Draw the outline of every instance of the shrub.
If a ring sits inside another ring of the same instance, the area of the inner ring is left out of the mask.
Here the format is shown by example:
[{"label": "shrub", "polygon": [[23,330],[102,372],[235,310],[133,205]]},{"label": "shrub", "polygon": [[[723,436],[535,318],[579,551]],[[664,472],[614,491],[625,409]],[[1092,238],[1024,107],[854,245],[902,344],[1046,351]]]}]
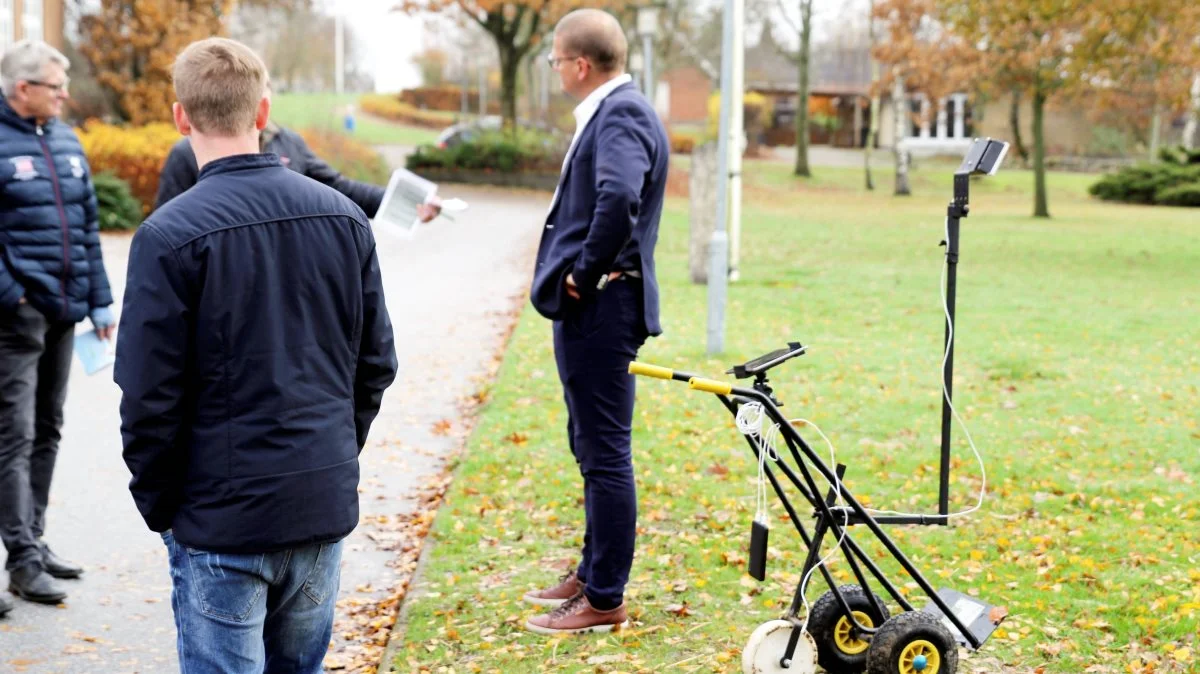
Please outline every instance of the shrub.
[{"label": "shrub", "polygon": [[[435,86],[418,87],[404,90],[398,96],[399,101],[417,109],[421,109],[454,112],[460,112],[462,105],[462,87],[452,84],[444,84]],[[479,108],[479,94],[478,90],[467,89],[467,96],[468,109],[473,112],[477,112]],[[500,114],[500,102],[497,97],[492,97],[488,102],[488,114]]]},{"label": "shrub", "polygon": [[[755,92],[746,92],[743,99],[743,130],[747,135],[748,143],[752,145],[756,143],[759,136],[772,125],[774,106],[772,100],[762,94]],[[710,95],[707,106],[708,112],[707,126],[701,140],[716,140],[719,135],[719,128],[721,101],[721,96],[719,91]]]},{"label": "shrub", "polygon": [[1131,132],[1125,129],[1102,125],[1094,125],[1091,129],[1091,137],[1084,150],[1088,156],[1097,157],[1125,157],[1134,153],[1136,144]]},{"label": "shrub", "polygon": [[697,140],[695,135],[676,132],[673,131],[669,134],[671,153],[687,154],[691,155],[696,144]]},{"label": "shrub", "polygon": [[442,149],[429,146],[420,147],[406,159],[409,170],[434,169],[456,169],[509,172],[560,172],[565,149],[555,138],[540,132],[524,129],[514,134],[503,131],[493,131],[485,132],[468,141]]},{"label": "shrub", "polygon": [[337,131],[322,129],[305,128],[298,131],[316,156],[327,162],[346,177],[356,180],[385,186],[390,178],[390,169],[384,158],[369,146]]},{"label": "shrub", "polygon": [[1183,146],[1175,147],[1164,147],[1159,150],[1159,158],[1163,163],[1180,166],[1193,165],[1200,164],[1200,150],[1190,150]]},{"label": "shrub", "polygon": [[1116,173],[1105,176],[1088,189],[1091,194],[1105,200],[1147,204],[1158,203],[1158,193],[1180,185],[1200,181],[1200,164],[1184,165],[1163,163],[1161,164],[1143,164],[1125,168]]},{"label": "shrub", "polygon": [[1166,205],[1200,207],[1200,180],[1192,182],[1185,183],[1161,189],[1156,194],[1156,203]]},{"label": "shrub", "polygon": [[422,110],[402,101],[397,97],[389,95],[372,95],[363,95],[359,100],[359,104],[363,111],[389,120],[422,127],[441,129],[453,122],[454,115],[443,112]]},{"label": "shrub", "polygon": [[155,200],[161,168],[173,144],[181,137],[172,124],[154,123],[139,127],[125,127],[90,121],[77,131],[86,156],[94,175],[109,172],[127,183],[133,195],[142,205],[142,213],[147,215]]},{"label": "shrub", "polygon": [[126,231],[136,229],[143,220],[143,204],[133,195],[127,182],[108,171],[93,175],[93,184],[98,202],[99,220],[99,228],[103,231]]}]

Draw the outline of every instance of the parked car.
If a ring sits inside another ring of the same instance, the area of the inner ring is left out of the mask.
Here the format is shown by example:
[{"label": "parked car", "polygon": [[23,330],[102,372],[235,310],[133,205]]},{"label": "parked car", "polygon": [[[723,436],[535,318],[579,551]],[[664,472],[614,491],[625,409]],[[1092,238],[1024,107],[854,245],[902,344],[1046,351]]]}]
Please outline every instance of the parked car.
[{"label": "parked car", "polygon": [[446,149],[472,140],[483,132],[499,130],[502,126],[502,118],[498,116],[487,116],[482,118],[464,122],[457,123],[447,128],[440,133],[434,144],[438,149]]},{"label": "parked car", "polygon": [[[502,116],[487,116],[467,121],[457,123],[443,130],[434,142],[434,146],[440,149],[446,149],[473,140],[482,133],[500,130],[503,126]],[[520,128],[527,130],[539,131],[546,135],[546,139],[542,141],[545,146],[550,147],[556,144],[564,144],[569,141],[570,137],[565,135],[559,130],[544,122],[518,121]]]}]

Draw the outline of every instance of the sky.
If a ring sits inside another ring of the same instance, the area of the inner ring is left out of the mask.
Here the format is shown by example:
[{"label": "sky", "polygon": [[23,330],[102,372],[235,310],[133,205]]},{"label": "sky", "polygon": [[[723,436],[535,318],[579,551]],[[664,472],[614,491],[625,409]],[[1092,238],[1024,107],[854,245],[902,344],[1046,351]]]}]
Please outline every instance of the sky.
[{"label": "sky", "polygon": [[422,19],[399,12],[390,12],[391,8],[397,4],[397,0],[327,0],[326,6],[331,13],[341,13],[347,23],[362,39],[367,53],[364,65],[374,73],[377,93],[394,92],[420,84],[419,70],[412,64],[412,57],[422,51]]},{"label": "sky", "polygon": [[[339,12],[362,38],[367,54],[364,65],[374,72],[377,92],[394,92],[420,84],[419,72],[411,59],[423,49],[423,21],[420,17],[389,11],[399,0],[323,0],[329,13]],[[867,0],[814,0],[814,23],[833,21],[843,12],[861,10],[865,13]],[[723,0],[698,0],[705,3],[718,3]],[[794,1],[784,0],[785,5],[795,5]]]}]

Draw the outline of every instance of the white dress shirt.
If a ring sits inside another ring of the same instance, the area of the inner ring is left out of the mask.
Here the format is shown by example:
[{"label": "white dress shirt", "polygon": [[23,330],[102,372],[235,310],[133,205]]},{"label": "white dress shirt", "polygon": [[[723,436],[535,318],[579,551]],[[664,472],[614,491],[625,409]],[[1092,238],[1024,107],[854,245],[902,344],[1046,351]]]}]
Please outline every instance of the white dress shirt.
[{"label": "white dress shirt", "polygon": [[[625,73],[616,77],[593,90],[587,97],[577,105],[573,112],[576,120],[576,129],[570,145],[563,161],[562,171],[564,173],[572,156],[574,148],[583,132],[600,106],[601,102],[617,88],[632,81],[631,74]],[[557,186],[550,205],[550,210],[552,210],[557,201],[559,190]]]}]

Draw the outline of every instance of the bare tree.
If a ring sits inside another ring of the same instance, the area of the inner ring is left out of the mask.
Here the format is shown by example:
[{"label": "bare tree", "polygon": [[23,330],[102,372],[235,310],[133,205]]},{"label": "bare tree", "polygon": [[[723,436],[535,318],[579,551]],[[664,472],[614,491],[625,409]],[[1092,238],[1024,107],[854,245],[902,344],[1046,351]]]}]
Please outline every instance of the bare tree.
[{"label": "bare tree", "polygon": [[[879,110],[881,102],[879,91],[871,91],[869,122],[867,138],[864,144],[864,159],[865,185],[867,190],[874,190],[874,184],[871,169],[871,154],[878,140],[879,124]],[[875,46],[876,35],[875,31],[874,0],[870,0],[868,8],[868,22],[869,50],[873,50]],[[877,61],[871,56],[870,61],[870,76],[872,87],[879,78],[879,69]]]},{"label": "bare tree", "polygon": [[783,0],[779,0],[781,15],[799,37],[799,44],[795,57],[798,69],[797,95],[795,125],[796,129],[796,156],[793,173],[798,176],[807,177],[811,176],[808,154],[809,144],[809,116],[810,66],[813,0],[798,0],[799,23],[794,22],[784,7]]}]

